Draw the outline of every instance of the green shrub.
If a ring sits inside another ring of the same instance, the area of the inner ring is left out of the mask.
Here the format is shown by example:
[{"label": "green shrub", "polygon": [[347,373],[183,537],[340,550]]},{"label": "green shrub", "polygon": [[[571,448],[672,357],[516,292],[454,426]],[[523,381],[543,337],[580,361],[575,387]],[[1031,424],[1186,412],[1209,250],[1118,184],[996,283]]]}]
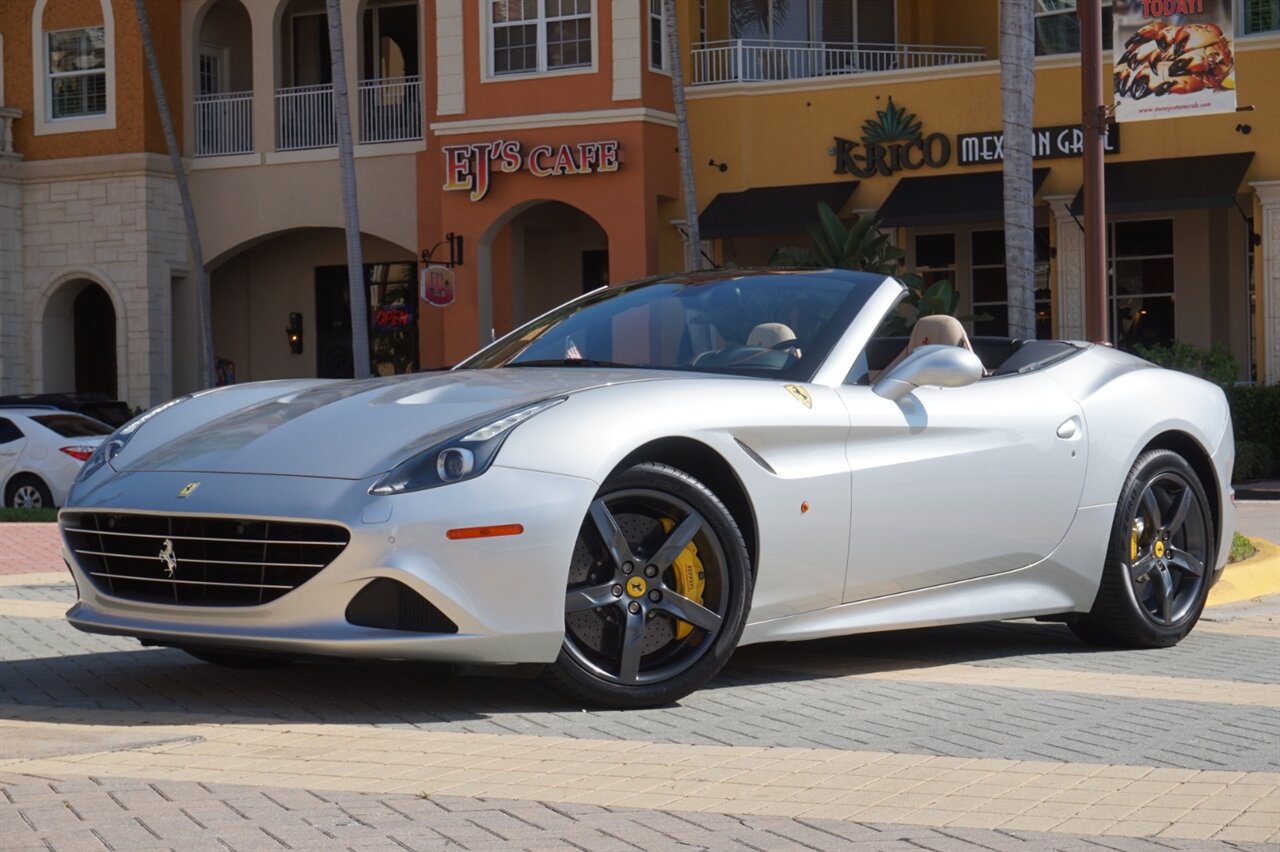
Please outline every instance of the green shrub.
[{"label": "green shrub", "polygon": [[1239,363],[1220,341],[1215,341],[1210,349],[1204,349],[1187,343],[1177,342],[1170,345],[1134,346],[1134,353],[1162,367],[1192,374],[1223,387],[1233,385],[1240,373]]},{"label": "green shrub", "polygon": [[1253,556],[1257,551],[1249,539],[1238,532],[1234,532],[1229,557],[1229,563],[1240,562]]},{"label": "green shrub", "polygon": [[1280,478],[1280,385],[1251,385],[1224,388],[1231,411],[1237,458],[1234,478],[1240,480],[1267,478]]},{"label": "green shrub", "polygon": [[1269,445],[1250,441],[1238,441],[1235,448],[1236,452],[1232,480],[1237,482],[1269,478],[1276,474],[1276,456]]}]

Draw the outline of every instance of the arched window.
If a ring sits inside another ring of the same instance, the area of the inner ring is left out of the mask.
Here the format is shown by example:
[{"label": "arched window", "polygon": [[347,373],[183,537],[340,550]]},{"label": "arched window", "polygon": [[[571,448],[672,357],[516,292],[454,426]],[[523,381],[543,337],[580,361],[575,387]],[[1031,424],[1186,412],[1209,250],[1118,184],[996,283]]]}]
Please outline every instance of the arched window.
[{"label": "arched window", "polygon": [[110,0],[99,0],[102,21],[64,24],[57,17],[46,27],[46,8],[55,8],[60,0],[36,0],[32,15],[33,113],[34,134],[40,135],[110,129],[115,129],[115,69],[114,18]]}]

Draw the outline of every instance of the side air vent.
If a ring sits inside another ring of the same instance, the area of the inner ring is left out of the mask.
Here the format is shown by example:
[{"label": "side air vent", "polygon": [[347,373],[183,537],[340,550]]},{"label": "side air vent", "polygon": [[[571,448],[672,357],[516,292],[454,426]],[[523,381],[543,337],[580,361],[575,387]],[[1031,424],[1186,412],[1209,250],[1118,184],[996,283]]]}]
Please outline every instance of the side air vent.
[{"label": "side air vent", "polygon": [[346,610],[346,618],[349,623],[360,626],[419,633],[457,634],[458,626],[432,604],[403,583],[387,578],[378,578],[365,585],[351,601]]}]

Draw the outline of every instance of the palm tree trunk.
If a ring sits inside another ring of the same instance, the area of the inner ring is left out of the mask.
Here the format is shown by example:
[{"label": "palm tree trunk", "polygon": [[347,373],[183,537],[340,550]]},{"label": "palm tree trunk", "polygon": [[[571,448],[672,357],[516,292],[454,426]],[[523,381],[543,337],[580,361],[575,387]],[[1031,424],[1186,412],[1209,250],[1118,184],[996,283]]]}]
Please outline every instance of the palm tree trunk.
[{"label": "palm tree trunk", "polygon": [[672,81],[679,153],[681,189],[685,210],[685,270],[697,270],[703,268],[697,204],[685,91],[685,83],[677,17],[677,5],[675,0],[663,0],[663,12],[664,32]]},{"label": "palm tree trunk", "polygon": [[211,295],[209,277],[205,266],[194,207],[153,42],[145,0],[134,0],[148,73],[179,194],[189,241],[196,288],[198,339],[199,343],[198,366],[201,387],[211,387],[215,383],[211,319]]},{"label": "palm tree trunk", "polygon": [[1000,54],[1003,132],[1003,182],[1006,268],[1008,299],[1008,335],[1023,339],[1034,339],[1036,335],[1035,316],[1035,263],[1032,155],[1034,87],[1034,11],[1031,0],[1001,0]]},{"label": "palm tree trunk", "polygon": [[360,379],[371,376],[367,295],[364,274],[360,233],[349,97],[345,64],[343,34],[339,0],[326,0],[334,98],[345,227],[351,322],[354,378]]}]

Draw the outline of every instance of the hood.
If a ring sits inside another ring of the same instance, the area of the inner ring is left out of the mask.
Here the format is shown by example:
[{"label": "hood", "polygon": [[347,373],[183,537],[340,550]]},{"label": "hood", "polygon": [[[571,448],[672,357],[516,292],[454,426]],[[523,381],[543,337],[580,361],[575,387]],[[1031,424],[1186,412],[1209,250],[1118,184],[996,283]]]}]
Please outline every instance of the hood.
[{"label": "hood", "polygon": [[[415,452],[447,438],[478,419],[550,397],[571,394],[599,386],[676,377],[639,371],[577,368],[510,368],[486,370],[468,370],[312,385],[301,390],[286,387],[281,394],[264,400],[259,395],[252,403],[177,434],[180,417],[160,416],[139,430],[160,441],[136,458],[125,458],[118,469],[126,471],[207,471],[361,479],[382,473]],[[154,434],[167,428],[175,431],[174,435]]]}]

